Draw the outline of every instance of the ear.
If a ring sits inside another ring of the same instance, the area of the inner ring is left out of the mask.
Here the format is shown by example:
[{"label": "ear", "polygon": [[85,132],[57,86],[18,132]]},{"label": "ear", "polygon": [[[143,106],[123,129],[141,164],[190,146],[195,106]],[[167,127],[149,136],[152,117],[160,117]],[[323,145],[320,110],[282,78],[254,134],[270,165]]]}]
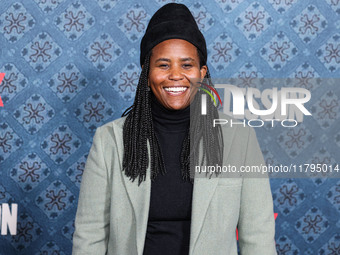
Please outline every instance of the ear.
[{"label": "ear", "polygon": [[199,78],[203,79],[205,76],[207,72],[207,66],[205,65],[200,68],[200,73],[201,77]]}]

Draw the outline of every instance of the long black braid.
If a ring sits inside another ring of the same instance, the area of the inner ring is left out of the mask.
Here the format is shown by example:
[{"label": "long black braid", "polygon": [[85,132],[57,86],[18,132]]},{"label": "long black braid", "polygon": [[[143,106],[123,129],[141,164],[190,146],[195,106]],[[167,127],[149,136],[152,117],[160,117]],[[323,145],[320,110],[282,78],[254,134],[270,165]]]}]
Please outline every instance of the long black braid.
[{"label": "long black braid", "polygon": [[[200,96],[206,92],[199,90],[196,95],[191,105],[190,126],[189,135],[187,135],[183,143],[181,154],[181,161],[182,176],[184,180],[193,179],[195,171],[195,166],[213,166],[217,165],[222,166],[224,144],[223,139],[222,130],[220,124],[213,128],[213,119],[219,119],[218,111],[211,100],[207,100],[207,115],[201,115],[201,103]],[[214,86],[210,79],[211,77],[208,69],[205,77],[204,82],[213,87]],[[199,155],[200,149],[202,147],[202,155]],[[215,173],[219,175],[219,172]]]},{"label": "long black braid", "polygon": [[[123,131],[124,154],[123,159],[123,170],[128,177],[133,181],[138,177],[138,185],[145,180],[147,168],[149,164],[148,144],[149,142],[150,155],[151,163],[150,167],[151,171],[151,180],[155,180],[160,171],[164,175],[166,171],[161,150],[154,131],[151,110],[151,92],[148,86],[148,76],[150,65],[151,50],[145,59],[137,88],[135,99],[133,105],[126,110],[122,116],[127,116],[124,124]],[[180,158],[182,177],[185,181],[193,181],[193,173],[190,169],[190,164],[199,165],[207,164],[208,165],[217,164],[221,165],[223,157],[223,143],[221,126],[212,127],[213,119],[219,119],[217,109],[210,100],[207,100],[207,115],[201,116],[200,112],[201,108],[199,98],[202,93],[199,89],[190,107],[194,107],[191,113],[190,123],[190,127],[183,142]],[[198,153],[200,146],[203,146],[203,152],[200,163]],[[204,64],[202,55],[198,49],[198,53],[200,60],[200,67]],[[211,86],[209,69],[205,77]]]}]

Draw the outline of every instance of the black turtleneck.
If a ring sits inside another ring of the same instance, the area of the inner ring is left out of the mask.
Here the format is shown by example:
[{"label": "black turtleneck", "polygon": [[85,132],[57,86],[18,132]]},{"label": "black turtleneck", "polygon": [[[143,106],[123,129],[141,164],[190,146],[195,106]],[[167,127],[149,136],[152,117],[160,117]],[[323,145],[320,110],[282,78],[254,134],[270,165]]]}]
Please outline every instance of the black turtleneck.
[{"label": "black turtleneck", "polygon": [[189,251],[191,212],[193,184],[182,180],[180,161],[180,156],[182,145],[190,123],[190,107],[180,110],[169,110],[159,103],[155,96],[152,96],[152,106],[153,124],[156,136],[159,142],[165,165],[166,175],[159,174],[155,180],[151,185],[151,192],[149,216],[146,236],[143,255],[188,255]]}]

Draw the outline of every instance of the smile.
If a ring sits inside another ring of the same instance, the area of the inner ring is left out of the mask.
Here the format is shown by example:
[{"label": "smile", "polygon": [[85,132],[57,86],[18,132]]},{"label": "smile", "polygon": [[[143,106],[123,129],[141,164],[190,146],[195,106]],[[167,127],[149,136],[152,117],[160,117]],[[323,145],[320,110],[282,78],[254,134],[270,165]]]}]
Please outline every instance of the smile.
[{"label": "smile", "polygon": [[172,94],[180,94],[184,92],[189,88],[187,87],[165,87],[164,90]]}]

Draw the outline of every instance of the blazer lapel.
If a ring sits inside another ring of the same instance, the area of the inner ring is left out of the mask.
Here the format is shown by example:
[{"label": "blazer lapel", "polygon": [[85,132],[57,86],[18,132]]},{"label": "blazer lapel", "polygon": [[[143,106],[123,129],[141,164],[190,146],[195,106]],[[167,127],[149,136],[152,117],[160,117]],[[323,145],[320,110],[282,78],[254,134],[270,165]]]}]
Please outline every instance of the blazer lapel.
[{"label": "blazer lapel", "polygon": [[133,182],[123,173],[124,177],[125,186],[132,205],[136,221],[136,236],[137,254],[142,255],[144,245],[147,226],[149,210],[150,196],[151,187],[150,172],[148,168],[147,173],[146,180],[144,181],[138,186],[138,179]]},{"label": "blazer lapel", "polygon": [[[201,173],[195,172],[194,186],[193,193],[192,207],[191,222],[190,245],[190,249],[189,254],[193,254],[199,235],[205,220],[206,214],[213,196],[218,184],[219,176],[217,178],[215,174],[211,175],[211,179],[206,173]],[[235,128],[227,129],[227,131],[223,133],[224,141],[224,157],[223,161],[228,163],[228,157],[231,149],[232,141],[234,136]]]},{"label": "blazer lapel", "polygon": [[138,186],[137,180],[133,182],[124,174],[125,186],[132,205],[136,221],[136,242],[138,255],[142,255],[145,239],[146,231],[148,219],[150,196],[151,185],[150,176],[146,176],[146,180],[144,181]]},{"label": "blazer lapel", "polygon": [[[146,180],[144,181],[138,186],[138,179],[133,182],[122,171],[122,178],[124,182],[127,194],[131,203],[134,215],[136,220],[135,224],[136,228],[136,238],[137,254],[142,255],[145,239],[148,219],[150,199],[151,188],[150,171],[150,167],[148,167],[146,173]],[[122,159],[123,157],[123,138],[118,136],[120,138],[116,140],[118,148],[122,148],[119,152],[122,152],[120,156]],[[115,133],[122,133],[123,121]],[[148,142],[148,152],[150,156],[150,147]],[[114,127],[115,130],[118,127]]]},{"label": "blazer lapel", "polygon": [[193,254],[194,248],[198,239],[199,234],[204,222],[205,217],[211,200],[215,191],[218,182],[218,178],[214,177],[209,178],[205,176],[205,172],[203,177],[203,175],[199,177],[196,173],[195,176],[193,194],[192,208],[191,221],[190,246],[189,254]]},{"label": "blazer lapel", "polygon": [[[150,166],[148,166],[146,173],[146,180],[144,181],[138,186],[138,179],[133,182],[123,173],[123,177],[125,184],[126,190],[130,199],[134,213],[136,221],[136,238],[137,254],[142,255],[144,247],[149,212],[151,187],[150,170]],[[148,152],[150,156],[150,147],[148,142]]]}]

